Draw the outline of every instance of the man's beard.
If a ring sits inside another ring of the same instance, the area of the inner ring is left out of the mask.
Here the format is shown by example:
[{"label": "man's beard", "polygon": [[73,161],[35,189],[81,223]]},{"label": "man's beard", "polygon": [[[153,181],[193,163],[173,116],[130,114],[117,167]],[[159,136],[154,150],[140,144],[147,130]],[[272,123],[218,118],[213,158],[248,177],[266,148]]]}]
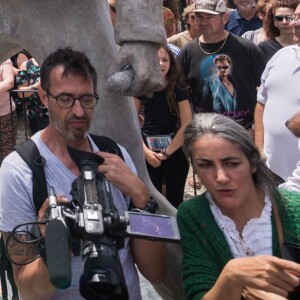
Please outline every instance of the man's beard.
[{"label": "man's beard", "polygon": [[[74,142],[79,141],[83,139],[87,136],[89,130],[90,124],[89,117],[85,114],[83,117],[79,118],[74,115],[75,114],[68,115],[62,122],[59,118],[56,113],[52,110],[50,106],[48,110],[49,118],[58,132],[65,138],[70,141]],[[81,129],[75,130],[71,130],[66,127],[69,121],[73,121],[71,120],[84,120],[88,122],[88,128],[85,130]]]}]

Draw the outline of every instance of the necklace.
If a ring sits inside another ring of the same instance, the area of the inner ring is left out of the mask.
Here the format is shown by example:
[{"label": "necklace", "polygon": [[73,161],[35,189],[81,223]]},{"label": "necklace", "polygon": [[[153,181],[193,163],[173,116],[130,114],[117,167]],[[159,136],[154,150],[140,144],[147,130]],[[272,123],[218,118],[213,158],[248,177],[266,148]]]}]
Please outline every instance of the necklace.
[{"label": "necklace", "polygon": [[216,53],[220,51],[224,46],[227,40],[229,34],[227,33],[226,37],[223,42],[222,44],[216,51],[210,52],[205,51],[201,46],[200,37],[199,40],[199,46],[202,52],[203,52],[208,55],[211,55]]}]

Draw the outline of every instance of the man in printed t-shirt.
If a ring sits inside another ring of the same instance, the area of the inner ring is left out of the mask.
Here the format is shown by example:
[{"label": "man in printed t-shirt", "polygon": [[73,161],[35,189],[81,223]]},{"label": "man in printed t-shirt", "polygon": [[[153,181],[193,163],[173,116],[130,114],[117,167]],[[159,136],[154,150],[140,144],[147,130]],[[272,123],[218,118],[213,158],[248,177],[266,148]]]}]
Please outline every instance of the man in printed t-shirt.
[{"label": "man in printed t-shirt", "polygon": [[[202,33],[200,37],[189,43],[183,48],[180,54],[180,61],[184,75],[189,84],[191,89],[193,109],[195,113],[204,112],[214,112],[222,114],[233,119],[247,129],[251,129],[254,121],[254,110],[256,103],[256,96],[257,88],[260,84],[260,79],[266,63],[264,56],[260,49],[255,45],[247,40],[227,32],[224,28],[228,19],[227,8],[224,0],[195,0],[195,15],[199,22],[199,26]],[[215,58],[221,55],[227,57],[230,64],[230,69],[227,76],[231,80],[226,82],[220,77],[220,90],[228,89],[227,96],[235,97],[229,101],[234,101],[235,105],[226,105],[218,106],[218,111],[215,110],[214,101],[216,101],[216,97],[215,93],[206,93],[207,83],[214,76],[219,76],[215,63]]]}]

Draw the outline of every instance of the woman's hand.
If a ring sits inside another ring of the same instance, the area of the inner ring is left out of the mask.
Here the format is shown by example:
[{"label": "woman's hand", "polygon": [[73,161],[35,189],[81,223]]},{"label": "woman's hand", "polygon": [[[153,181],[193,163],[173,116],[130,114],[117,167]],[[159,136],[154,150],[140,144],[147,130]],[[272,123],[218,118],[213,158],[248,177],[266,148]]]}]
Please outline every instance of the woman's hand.
[{"label": "woman's hand", "polygon": [[153,151],[147,148],[146,151],[144,148],[144,152],[145,158],[150,165],[155,168],[159,167],[161,164],[160,154]]},{"label": "woman's hand", "polygon": [[293,291],[299,284],[300,268],[299,264],[272,256],[257,256],[253,257],[248,257],[230,260],[223,270],[227,273],[228,278],[236,282],[238,288],[242,288],[247,287],[265,291],[266,292],[275,294],[283,297],[287,297],[289,292]]}]

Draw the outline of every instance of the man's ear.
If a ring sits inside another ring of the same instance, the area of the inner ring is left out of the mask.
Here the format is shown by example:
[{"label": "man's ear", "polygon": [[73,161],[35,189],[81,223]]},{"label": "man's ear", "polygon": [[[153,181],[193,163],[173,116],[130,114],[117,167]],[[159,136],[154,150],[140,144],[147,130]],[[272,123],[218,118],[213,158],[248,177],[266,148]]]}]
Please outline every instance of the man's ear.
[{"label": "man's ear", "polygon": [[228,22],[229,16],[229,10],[227,9],[225,13],[223,15],[223,17],[222,15],[224,25]]},{"label": "man's ear", "polygon": [[39,87],[38,92],[39,98],[40,96],[41,101],[45,106],[48,110],[49,107],[48,106],[48,96],[46,91],[41,87]]}]

